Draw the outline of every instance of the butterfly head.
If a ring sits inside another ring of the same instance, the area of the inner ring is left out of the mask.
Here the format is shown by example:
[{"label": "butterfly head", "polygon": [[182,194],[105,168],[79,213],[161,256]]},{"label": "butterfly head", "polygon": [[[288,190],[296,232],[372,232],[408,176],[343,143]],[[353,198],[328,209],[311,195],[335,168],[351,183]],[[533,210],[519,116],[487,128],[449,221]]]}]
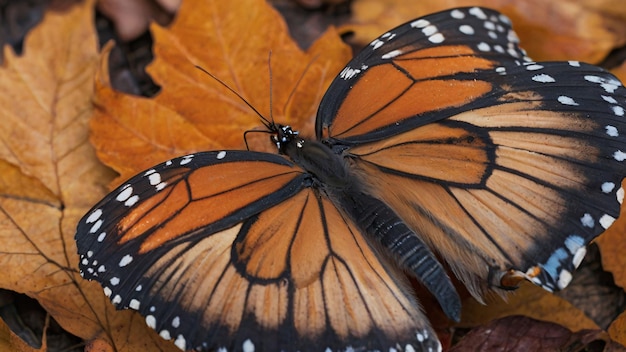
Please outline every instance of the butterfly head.
[{"label": "butterfly head", "polygon": [[276,146],[280,154],[285,154],[285,147],[296,139],[299,140],[298,136],[299,132],[292,129],[291,126],[286,126],[278,124],[278,125],[273,126],[274,133],[270,136],[271,140]]}]

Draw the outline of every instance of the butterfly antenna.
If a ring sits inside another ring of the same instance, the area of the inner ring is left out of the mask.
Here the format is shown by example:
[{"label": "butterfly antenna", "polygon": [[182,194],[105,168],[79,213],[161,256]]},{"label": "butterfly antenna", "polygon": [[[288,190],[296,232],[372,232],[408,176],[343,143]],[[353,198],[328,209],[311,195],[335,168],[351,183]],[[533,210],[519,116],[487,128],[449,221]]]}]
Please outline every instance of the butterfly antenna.
[{"label": "butterfly antenna", "polygon": [[[302,82],[304,77],[308,72],[312,65],[317,59],[319,56],[319,54],[313,57],[302,72],[295,84],[294,88],[291,91],[285,103],[283,111],[287,111],[287,107],[290,103],[292,98],[297,90],[299,86]],[[270,77],[271,79],[271,74]]]},{"label": "butterfly antenna", "polygon": [[274,126],[273,109],[273,77],[272,73],[271,60],[272,52],[270,49],[268,56],[268,63],[269,85],[269,94],[270,122],[271,126]]},{"label": "butterfly antenna", "polygon": [[[271,124],[269,120],[262,115],[257,109],[240,94],[223,81],[202,67],[197,65],[195,65],[196,68],[202,71],[216,81],[235,95],[242,101],[262,120],[264,125],[269,128]],[[270,95],[270,107],[271,105],[271,93]],[[271,109],[270,111],[270,117],[271,115]],[[273,124],[273,118],[272,121]],[[245,133],[244,136],[245,139]],[[246,143],[247,146],[247,140]],[[270,85],[271,87],[271,82]]]}]

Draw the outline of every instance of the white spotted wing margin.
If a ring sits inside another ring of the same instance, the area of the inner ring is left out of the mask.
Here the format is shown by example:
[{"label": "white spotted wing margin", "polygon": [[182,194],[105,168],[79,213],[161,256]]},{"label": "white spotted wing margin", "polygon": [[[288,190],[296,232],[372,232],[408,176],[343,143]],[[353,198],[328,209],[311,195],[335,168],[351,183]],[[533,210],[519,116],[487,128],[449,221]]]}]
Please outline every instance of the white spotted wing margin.
[{"label": "white spotted wing margin", "polygon": [[79,223],[76,236],[80,260],[80,271],[85,278],[98,281],[117,309],[135,309],[145,318],[146,324],[182,350],[265,351],[439,351],[441,346],[409,288],[404,275],[378,253],[358,229],[332,202],[313,187],[310,176],[282,156],[261,153],[228,151],[224,152],[206,152],[174,159],[144,172],[126,182],[95,206]]}]

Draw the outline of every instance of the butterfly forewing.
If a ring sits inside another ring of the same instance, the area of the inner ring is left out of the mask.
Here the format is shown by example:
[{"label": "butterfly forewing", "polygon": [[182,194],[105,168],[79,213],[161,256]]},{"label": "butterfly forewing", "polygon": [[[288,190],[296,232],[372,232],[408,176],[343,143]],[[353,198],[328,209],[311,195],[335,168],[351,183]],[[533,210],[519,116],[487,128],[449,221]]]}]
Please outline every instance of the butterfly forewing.
[{"label": "butterfly forewing", "polygon": [[77,238],[82,276],[102,282],[107,295],[118,308],[132,308],[144,315],[148,325],[181,348],[244,350],[317,351],[320,343],[332,350],[342,350],[351,347],[372,350],[438,348],[439,344],[410,293],[402,275],[376,253],[351,220],[347,218],[327,199],[311,188],[310,176],[281,156],[260,153],[227,151],[201,153],[171,160],[131,179],[98,204],[79,223]]},{"label": "butterfly forewing", "polygon": [[493,88],[490,81],[475,79],[475,72],[500,70],[500,67],[530,60],[518,46],[518,40],[510,25],[508,18],[494,11],[481,8],[463,8],[442,12],[412,21],[389,31],[375,40],[350,62],[332,83],[321,103],[316,122],[317,137],[350,144],[385,138],[390,135],[445,118],[467,108],[473,102],[489,94]]}]

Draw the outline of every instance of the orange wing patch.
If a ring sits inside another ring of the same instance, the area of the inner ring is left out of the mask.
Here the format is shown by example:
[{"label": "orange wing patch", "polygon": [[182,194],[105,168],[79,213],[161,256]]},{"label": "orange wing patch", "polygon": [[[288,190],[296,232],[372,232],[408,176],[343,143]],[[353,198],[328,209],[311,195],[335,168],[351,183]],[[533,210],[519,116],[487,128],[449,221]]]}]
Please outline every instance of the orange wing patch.
[{"label": "orange wing patch", "polygon": [[484,136],[477,135],[460,125],[454,126],[437,123],[432,123],[396,136],[376,142],[354,147],[350,150],[350,154],[357,155],[362,160],[393,171],[428,179],[468,185],[479,184],[482,180],[491,162],[488,147],[490,143]]}]

